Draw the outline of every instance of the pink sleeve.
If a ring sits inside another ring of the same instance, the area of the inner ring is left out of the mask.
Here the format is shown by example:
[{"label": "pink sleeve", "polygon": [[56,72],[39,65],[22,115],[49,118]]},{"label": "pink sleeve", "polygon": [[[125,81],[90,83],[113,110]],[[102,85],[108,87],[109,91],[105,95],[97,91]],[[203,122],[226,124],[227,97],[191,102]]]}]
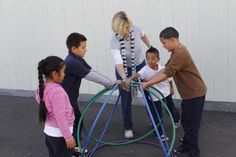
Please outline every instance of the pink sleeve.
[{"label": "pink sleeve", "polygon": [[62,134],[66,141],[73,139],[73,137],[70,131],[69,127],[70,127],[67,122],[65,114],[66,114],[66,104],[65,97],[64,93],[60,90],[59,89],[55,89],[51,96],[50,101],[51,99],[52,106],[56,121],[58,126],[61,131]]}]

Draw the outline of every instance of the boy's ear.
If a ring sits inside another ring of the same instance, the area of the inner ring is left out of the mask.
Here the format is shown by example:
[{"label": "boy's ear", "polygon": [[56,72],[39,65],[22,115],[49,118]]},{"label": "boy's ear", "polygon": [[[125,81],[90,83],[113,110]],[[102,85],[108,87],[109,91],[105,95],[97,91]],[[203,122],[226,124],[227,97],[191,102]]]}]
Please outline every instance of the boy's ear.
[{"label": "boy's ear", "polygon": [[160,37],[159,39],[162,44],[164,40],[164,38]]},{"label": "boy's ear", "polygon": [[173,38],[175,37],[171,38],[171,41],[174,42],[178,41],[178,38]]},{"label": "boy's ear", "polygon": [[71,49],[72,52],[74,52],[76,48],[74,45]]}]

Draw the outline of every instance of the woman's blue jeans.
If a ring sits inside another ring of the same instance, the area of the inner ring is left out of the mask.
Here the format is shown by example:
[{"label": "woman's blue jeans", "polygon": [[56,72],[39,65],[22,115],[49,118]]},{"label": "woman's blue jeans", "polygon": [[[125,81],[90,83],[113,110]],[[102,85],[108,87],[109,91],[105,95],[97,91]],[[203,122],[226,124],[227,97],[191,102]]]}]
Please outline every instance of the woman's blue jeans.
[{"label": "woman's blue jeans", "polygon": [[[132,97],[131,92],[128,92],[123,89],[119,87],[119,91],[121,95],[121,103],[122,109],[123,121],[124,129],[127,130],[131,130],[133,129],[132,114],[132,106],[131,108]],[[136,66],[136,70],[137,72],[143,68],[146,64],[144,60],[140,65]],[[122,80],[121,76],[118,74],[117,69],[115,72],[117,80]],[[130,68],[128,68],[128,76],[129,78],[132,74],[132,69]]]}]

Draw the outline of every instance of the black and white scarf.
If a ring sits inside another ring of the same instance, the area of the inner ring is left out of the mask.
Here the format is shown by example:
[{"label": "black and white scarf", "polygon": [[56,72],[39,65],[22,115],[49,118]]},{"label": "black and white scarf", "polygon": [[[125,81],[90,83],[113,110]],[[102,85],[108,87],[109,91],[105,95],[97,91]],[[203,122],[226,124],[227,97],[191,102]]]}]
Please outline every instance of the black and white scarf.
[{"label": "black and white scarf", "polygon": [[[127,38],[130,38],[131,57],[132,74],[136,73],[135,55],[134,51],[135,45],[135,41],[133,28],[131,28],[131,30],[128,36],[129,37],[123,37],[117,34],[116,35],[117,38],[119,39],[120,47],[121,56],[123,61],[123,65],[126,77],[128,78],[128,74],[127,59],[125,44],[125,40],[127,39],[128,40]],[[137,88],[133,88],[132,86],[131,90],[132,96],[135,97],[137,96]]]},{"label": "black and white scarf", "polygon": [[134,35],[133,28],[132,28],[128,36],[128,37],[123,37],[117,34],[116,33],[116,37],[119,39],[120,47],[121,55],[123,62],[124,69],[126,77],[128,77],[127,61],[126,51],[124,50],[126,50],[125,45],[125,38],[126,40],[129,36],[130,40],[131,52],[131,62],[132,70],[132,74],[136,73],[135,57],[134,50],[134,43],[135,45],[134,39],[135,41]]}]

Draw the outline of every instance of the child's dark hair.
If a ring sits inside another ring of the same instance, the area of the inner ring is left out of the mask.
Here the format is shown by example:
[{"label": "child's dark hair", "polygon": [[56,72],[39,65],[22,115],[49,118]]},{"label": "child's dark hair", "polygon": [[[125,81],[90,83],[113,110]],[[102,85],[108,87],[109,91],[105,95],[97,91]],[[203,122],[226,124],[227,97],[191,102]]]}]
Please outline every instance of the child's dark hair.
[{"label": "child's dark hair", "polygon": [[151,46],[146,52],[146,56],[148,52],[149,53],[153,53],[156,54],[156,55],[159,59],[159,52],[157,48],[156,50],[156,48]]},{"label": "child's dark hair", "polygon": [[171,27],[168,27],[163,30],[161,32],[159,36],[159,38],[169,39],[172,38],[177,38],[178,39],[179,38],[179,34],[177,30],[175,28]]},{"label": "child's dark hair", "polygon": [[58,72],[62,69],[64,65],[64,61],[60,58],[56,56],[49,56],[42,60],[38,63],[38,70],[39,90],[40,101],[39,106],[39,121],[40,123],[44,123],[46,119],[47,110],[45,104],[44,99],[43,101],[44,93],[44,77],[46,78],[50,77],[51,72],[55,71]]},{"label": "child's dark hair", "polygon": [[81,45],[79,44],[84,41],[87,41],[87,39],[84,35],[74,32],[75,33],[71,33],[67,38],[66,43],[68,50],[70,50],[71,52],[72,47],[76,47],[76,48]]}]

